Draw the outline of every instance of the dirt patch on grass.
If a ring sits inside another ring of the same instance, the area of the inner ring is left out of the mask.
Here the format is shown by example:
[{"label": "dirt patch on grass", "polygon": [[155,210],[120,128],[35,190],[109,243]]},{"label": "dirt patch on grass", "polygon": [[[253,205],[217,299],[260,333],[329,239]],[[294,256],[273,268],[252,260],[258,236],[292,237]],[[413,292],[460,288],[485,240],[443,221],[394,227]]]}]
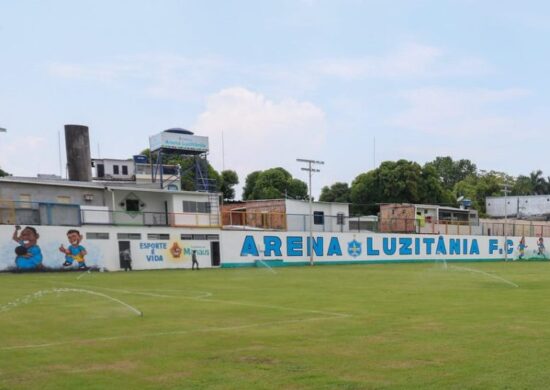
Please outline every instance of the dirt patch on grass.
[{"label": "dirt patch on grass", "polygon": [[138,364],[134,362],[130,361],[116,361],[116,362],[104,364],[88,364],[82,365],[56,364],[47,366],[45,370],[52,371],[62,372],[81,373],[89,373],[105,371],[116,372],[127,372],[135,370],[138,366]]},{"label": "dirt patch on grass", "polygon": [[414,359],[412,360],[390,361],[382,365],[387,368],[396,369],[408,369],[421,367],[432,366],[437,366],[442,364],[434,361],[422,360],[418,360]]}]

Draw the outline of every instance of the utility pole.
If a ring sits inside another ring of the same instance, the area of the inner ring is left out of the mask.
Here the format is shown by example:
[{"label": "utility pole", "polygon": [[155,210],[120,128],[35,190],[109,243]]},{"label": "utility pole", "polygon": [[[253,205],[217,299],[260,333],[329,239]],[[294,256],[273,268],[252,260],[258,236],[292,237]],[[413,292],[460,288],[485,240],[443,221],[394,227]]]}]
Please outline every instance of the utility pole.
[{"label": "utility pole", "polygon": [[508,261],[508,257],[507,228],[507,196],[510,191],[509,189],[509,185],[506,183],[501,186],[503,187],[502,191],[504,194],[504,215],[505,219],[504,224],[504,235],[505,239],[504,244],[505,257],[505,261]]},{"label": "utility pole", "polygon": [[310,254],[310,265],[313,266],[313,236],[312,232],[313,228],[313,222],[312,199],[312,173],[321,171],[312,167],[315,164],[319,165],[323,165],[325,163],[322,161],[311,160],[305,159],[297,159],[296,161],[308,164],[307,168],[302,167],[301,170],[308,171],[309,175],[309,243],[308,247]]}]

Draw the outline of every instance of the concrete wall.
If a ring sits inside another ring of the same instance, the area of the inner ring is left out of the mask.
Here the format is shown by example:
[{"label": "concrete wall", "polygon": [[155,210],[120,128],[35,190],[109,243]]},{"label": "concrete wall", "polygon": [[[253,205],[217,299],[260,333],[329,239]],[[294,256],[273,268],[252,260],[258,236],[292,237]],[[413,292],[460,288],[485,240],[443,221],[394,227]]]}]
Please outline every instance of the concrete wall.
[{"label": "concrete wall", "polygon": [[[338,233],[314,233],[314,261],[318,264],[386,262],[441,261],[501,261],[505,259],[504,246],[504,237],[468,236],[438,236],[411,234]],[[296,265],[309,263],[308,236],[307,232],[261,232],[223,231],[222,236],[222,267],[255,266],[261,259],[264,263],[276,265]],[[526,259],[548,259],[548,252],[544,252],[546,257],[537,255],[537,237],[526,238],[527,247],[524,254]],[[520,237],[508,237],[508,259],[518,259],[520,255],[518,248]]]},{"label": "concrete wall", "polygon": [[[211,249],[211,242],[219,241],[203,239],[195,240],[181,239],[181,234],[188,235],[199,235],[203,238],[207,235],[219,235],[219,229],[192,229],[117,227],[110,226],[84,226],[72,228],[79,230],[83,237],[81,244],[88,253],[86,257],[86,266],[104,268],[110,271],[120,270],[118,241],[129,241],[132,258],[132,268],[137,269],[171,269],[176,268],[187,269],[191,268],[191,250],[197,250],[197,257],[200,267],[207,268],[212,266]],[[43,265],[50,268],[63,268],[64,256],[58,249],[61,244],[68,245],[66,233],[70,227],[34,226],[41,237],[37,240],[43,256]],[[18,244],[11,239],[15,226],[5,225],[0,225],[0,271],[15,268],[15,255],[14,251]],[[91,239],[89,233],[108,233],[109,239]],[[132,233],[141,235],[140,239],[117,238],[120,233],[125,234]],[[169,234],[169,240],[148,238],[148,234]],[[176,244],[181,250],[179,257],[174,256],[171,250]]]},{"label": "concrete wall", "polygon": [[[506,213],[509,217],[512,216],[524,217],[545,215],[546,214],[550,214],[550,195],[535,195],[531,196],[507,196]],[[486,197],[486,204],[487,216],[495,218],[505,216],[505,197]]]},{"label": "concrete wall", "polygon": [[[313,231],[321,232],[324,231],[349,231],[348,217],[349,215],[349,205],[340,203],[312,202],[312,212],[324,212],[324,225],[313,224]],[[296,200],[287,199],[285,200],[288,225],[288,231],[309,231],[310,218],[309,217],[309,202]],[[337,216],[340,212],[344,217],[344,225],[337,224]]]},{"label": "concrete wall", "polygon": [[[97,177],[98,172],[98,164],[104,164],[104,174],[103,178],[109,178],[127,180],[131,180],[135,173],[135,166],[133,160],[104,159],[94,159],[93,177]],[[122,166],[126,166],[128,173],[124,176]],[[114,174],[114,165],[118,166],[118,174]]]},{"label": "concrete wall", "polygon": [[[70,198],[68,203],[75,204],[84,204],[92,206],[104,206],[109,202],[105,198],[103,188],[81,188],[65,186],[42,184],[41,185],[26,183],[17,183],[4,181],[0,183],[0,199],[19,201],[21,194],[31,194],[31,202],[42,202],[55,203],[59,202],[59,196],[66,196]],[[87,201],[84,199],[84,194],[91,194],[94,199]]]}]

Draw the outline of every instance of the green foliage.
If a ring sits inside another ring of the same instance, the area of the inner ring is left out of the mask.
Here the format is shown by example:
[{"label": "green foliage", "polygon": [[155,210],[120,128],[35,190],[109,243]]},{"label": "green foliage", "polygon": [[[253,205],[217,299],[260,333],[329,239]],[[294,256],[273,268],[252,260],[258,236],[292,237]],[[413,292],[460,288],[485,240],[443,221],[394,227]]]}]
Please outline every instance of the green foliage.
[{"label": "green foliage", "polygon": [[246,179],[245,186],[243,190],[243,200],[268,199],[292,198],[297,199],[307,199],[307,185],[298,179],[294,179],[290,173],[282,168],[278,167],[262,171],[256,171],[249,174]]},{"label": "green foliage", "polygon": [[[195,169],[195,160],[200,158],[198,156],[192,157],[185,157],[167,154],[162,156],[162,163],[166,165],[179,165],[181,173],[181,189],[185,191],[196,191],[195,178],[196,174]],[[208,173],[209,180],[214,183],[214,190],[221,191],[222,187],[222,180],[220,175],[210,164],[207,160],[200,159],[199,162]],[[151,156],[150,149],[145,149],[140,154],[147,156],[150,161]]]},{"label": "green foliage", "polygon": [[529,177],[531,182],[532,190],[532,194],[535,195],[540,195],[548,193],[548,184],[545,179],[542,175],[542,170],[532,171]]},{"label": "green foliage", "polygon": [[430,167],[434,169],[437,177],[439,177],[445,189],[450,191],[454,189],[455,184],[463,180],[468,176],[475,175],[477,171],[477,167],[470,160],[464,159],[453,161],[451,157],[448,156],[444,157],[438,157],[433,161],[425,164],[424,168]]},{"label": "green foliage", "polygon": [[533,193],[533,188],[532,183],[530,177],[522,175],[520,175],[516,178],[515,182],[512,187],[511,192],[512,195],[529,195]]},{"label": "green foliage", "polygon": [[400,160],[396,162],[388,161],[382,163],[379,168],[357,176],[351,185],[351,199],[354,204],[352,214],[370,214],[378,212],[379,203],[424,203],[447,204],[452,203],[452,193],[443,187],[433,167],[429,166],[424,169],[417,163],[405,160]]},{"label": "green foliage", "polygon": [[0,177],[9,176],[9,173],[8,173],[0,168]]},{"label": "green foliage", "polygon": [[472,208],[479,211],[480,216],[484,216],[486,211],[485,202],[485,198],[488,196],[501,196],[504,183],[510,183],[514,180],[502,172],[491,171],[487,172],[482,171],[479,175],[470,175],[455,185],[455,193],[470,199],[472,202]]},{"label": "green foliage", "polygon": [[320,201],[329,202],[336,202],[347,203],[351,202],[351,190],[347,183],[337,182],[330,186],[323,186],[320,197]]},{"label": "green foliage", "polygon": [[235,171],[231,170],[225,170],[221,172],[221,191],[223,194],[223,200],[233,200],[235,197],[235,190],[233,187],[239,183],[238,175]]},{"label": "green foliage", "polygon": [[242,195],[243,200],[249,200],[256,184],[257,179],[262,171],[254,171],[247,176],[245,180],[245,185],[243,189],[243,197]]}]

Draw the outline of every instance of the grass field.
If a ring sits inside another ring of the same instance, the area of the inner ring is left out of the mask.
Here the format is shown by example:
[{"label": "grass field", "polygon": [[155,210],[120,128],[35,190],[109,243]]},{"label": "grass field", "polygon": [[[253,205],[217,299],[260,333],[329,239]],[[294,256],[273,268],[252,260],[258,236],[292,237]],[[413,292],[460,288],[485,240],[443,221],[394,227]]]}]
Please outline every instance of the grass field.
[{"label": "grass field", "polygon": [[446,268],[439,264],[411,264],[277,268],[275,274],[266,269],[228,269],[192,271],[155,271],[124,273],[88,273],[0,274],[0,389],[317,389],[430,388],[524,389],[549,388],[550,381],[550,262],[515,263],[477,263],[450,265]]}]

